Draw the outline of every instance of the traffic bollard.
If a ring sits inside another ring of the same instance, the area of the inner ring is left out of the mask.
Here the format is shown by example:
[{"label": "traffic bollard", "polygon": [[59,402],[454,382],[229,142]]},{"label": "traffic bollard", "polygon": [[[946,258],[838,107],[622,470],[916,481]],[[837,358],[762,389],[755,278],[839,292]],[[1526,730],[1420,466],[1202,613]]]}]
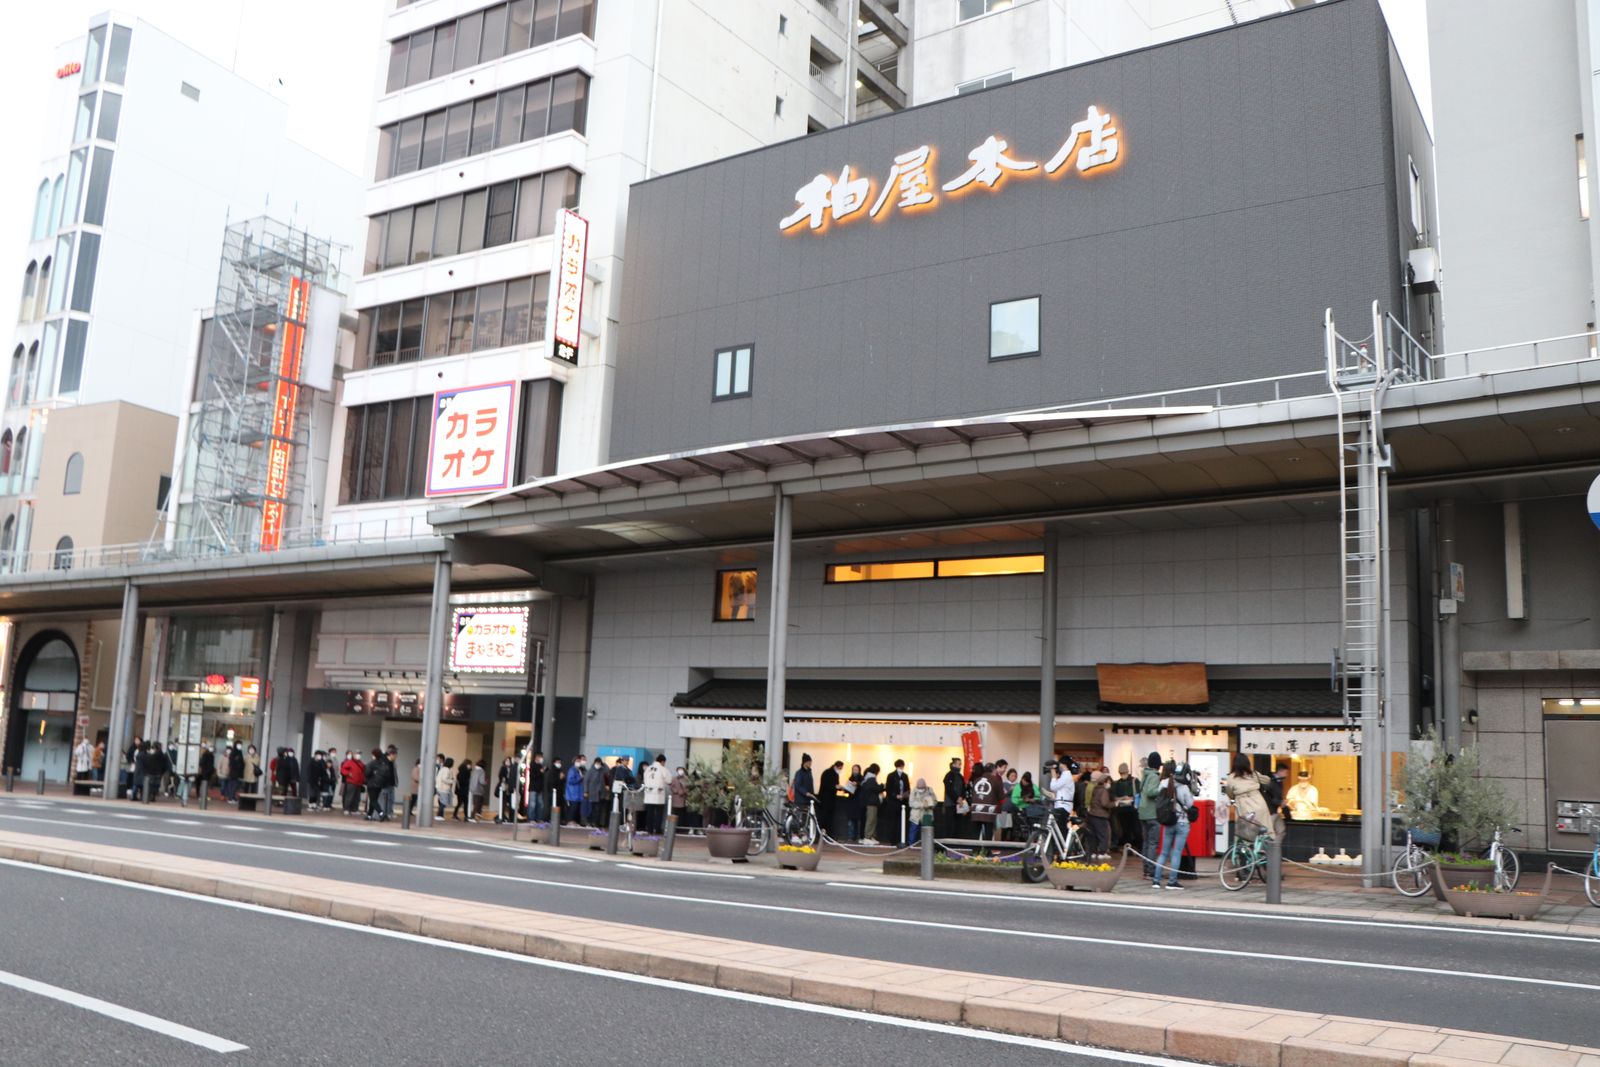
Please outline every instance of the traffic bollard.
[{"label": "traffic bollard", "polygon": [[142,795],[140,798],[143,802],[147,803],[151,802],[154,783],[154,778],[148,776],[143,779],[142,786]]},{"label": "traffic bollard", "polygon": [[671,861],[678,821],[678,816],[674,814],[669,814],[666,819],[661,842],[658,853],[658,858],[663,861]]},{"label": "traffic bollard", "polygon": [[204,811],[208,809],[209,799],[209,782],[203,783],[199,796],[199,806],[200,810]]},{"label": "traffic bollard", "polygon": [[926,825],[922,827],[920,866],[920,879],[926,881],[934,881],[935,844],[931,826]]},{"label": "traffic bollard", "polygon": [[614,793],[613,804],[609,818],[607,831],[606,854],[611,855],[616,855],[618,850],[618,844],[620,825],[620,797]]},{"label": "traffic bollard", "polygon": [[1282,867],[1281,842],[1275,837],[1269,837],[1267,845],[1266,904],[1282,904]]},{"label": "traffic bollard", "polygon": [[550,811],[548,841],[551,846],[559,847],[561,834],[561,809],[553,791]]},{"label": "traffic bollard", "polygon": [[4,775],[6,792],[10,793],[14,791],[16,772],[15,767],[7,767]]},{"label": "traffic bollard", "polygon": [[36,792],[40,795],[44,795],[46,782],[46,771],[41,768],[39,772]]},{"label": "traffic bollard", "polygon": [[403,830],[409,830],[411,827],[414,795],[407,795],[403,808],[401,824]]}]

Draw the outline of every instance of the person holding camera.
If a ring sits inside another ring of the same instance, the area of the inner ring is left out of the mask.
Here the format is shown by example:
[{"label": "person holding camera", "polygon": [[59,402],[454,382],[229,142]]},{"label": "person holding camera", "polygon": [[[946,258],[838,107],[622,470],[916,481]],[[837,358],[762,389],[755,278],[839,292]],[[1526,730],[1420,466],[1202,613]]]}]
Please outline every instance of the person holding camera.
[{"label": "person holding camera", "polygon": [[[1152,884],[1153,889],[1183,890],[1178,880],[1182,851],[1190,829],[1190,810],[1194,803],[1194,796],[1191,790],[1188,764],[1168,761],[1162,767],[1164,777],[1160,782],[1156,805],[1157,821],[1162,829],[1162,841]],[[1164,888],[1162,882],[1164,874],[1168,876],[1168,883]]]}]

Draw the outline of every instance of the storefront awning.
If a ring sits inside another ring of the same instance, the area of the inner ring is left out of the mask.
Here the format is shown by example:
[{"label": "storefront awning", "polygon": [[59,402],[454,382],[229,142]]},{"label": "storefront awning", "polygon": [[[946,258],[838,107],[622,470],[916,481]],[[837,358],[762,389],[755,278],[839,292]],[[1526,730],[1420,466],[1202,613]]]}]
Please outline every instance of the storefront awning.
[{"label": "storefront awning", "polygon": [[[789,679],[786,688],[786,713],[826,713],[840,716],[861,715],[959,718],[1004,715],[1038,716],[1040,689],[1038,682],[1015,680],[837,680]],[[1213,680],[1206,705],[1177,706],[1101,705],[1097,685],[1091,681],[1061,681],[1057,687],[1057,721],[1073,716],[1102,721],[1129,719],[1199,719],[1223,721],[1337,720],[1343,714],[1339,695],[1324,681],[1269,680],[1255,681]],[[765,680],[718,678],[673,698],[672,705],[681,715],[701,711],[765,715]],[[750,739],[765,736],[759,726]]]}]

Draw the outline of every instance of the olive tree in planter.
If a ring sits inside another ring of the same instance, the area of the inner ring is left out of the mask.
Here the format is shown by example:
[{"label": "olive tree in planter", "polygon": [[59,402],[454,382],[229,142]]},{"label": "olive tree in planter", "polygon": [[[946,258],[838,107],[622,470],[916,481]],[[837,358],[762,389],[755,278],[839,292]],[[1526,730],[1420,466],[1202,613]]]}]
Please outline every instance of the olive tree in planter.
[{"label": "olive tree in planter", "polygon": [[734,811],[749,813],[766,807],[771,790],[781,788],[781,779],[776,773],[762,774],[748,751],[740,747],[724,749],[719,763],[696,759],[691,765],[686,800],[687,806],[703,814],[708,851],[713,858],[741,859],[749,853],[752,833],[751,828],[733,825]]},{"label": "olive tree in planter", "polygon": [[1491,842],[1495,828],[1511,825],[1516,810],[1497,781],[1481,776],[1481,756],[1475,744],[1454,754],[1447,753],[1431,729],[1420,744],[1429,754],[1423,759],[1414,751],[1406,763],[1402,784],[1405,797],[1405,818],[1410,830],[1439,835],[1442,847],[1453,846],[1461,855],[1438,857],[1440,869],[1453,880],[1487,884],[1493,878],[1493,863],[1465,855],[1470,850],[1482,851]]}]

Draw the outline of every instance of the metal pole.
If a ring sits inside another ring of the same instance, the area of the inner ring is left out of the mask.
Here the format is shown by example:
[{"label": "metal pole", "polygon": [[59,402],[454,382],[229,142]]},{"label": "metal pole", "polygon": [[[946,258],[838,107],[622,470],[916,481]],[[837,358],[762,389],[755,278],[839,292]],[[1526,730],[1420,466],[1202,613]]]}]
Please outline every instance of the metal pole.
[{"label": "metal pole", "polygon": [[613,791],[613,803],[609,815],[607,832],[606,855],[617,855],[620,824],[620,809],[621,797],[619,792]]},{"label": "metal pole", "polygon": [[1282,861],[1281,842],[1277,836],[1269,836],[1267,845],[1266,892],[1265,902],[1269,904],[1282,904]]},{"label": "metal pole", "polygon": [[1054,526],[1046,526],[1043,539],[1043,571],[1041,575],[1042,604],[1041,616],[1039,764],[1041,769],[1054,758],[1054,741],[1056,706],[1056,685],[1059,533]]},{"label": "metal pole", "polygon": [[[1443,726],[1441,740],[1447,753],[1459,752],[1461,744],[1461,723],[1460,690],[1461,674],[1458,613],[1452,612],[1442,616],[1440,627],[1440,662],[1439,693]],[[1455,561],[1456,543],[1455,502],[1448,498],[1440,501],[1438,506],[1439,542],[1440,603],[1447,599],[1454,600],[1450,576],[1450,565]]]},{"label": "metal pole", "polygon": [[422,725],[417,820],[420,828],[429,828],[433,823],[434,783],[434,764],[442,715],[444,657],[447,638],[451,576],[449,559],[444,553],[436,557],[429,620],[429,640],[426,664],[426,683],[424,713]]},{"label": "metal pole", "polygon": [[139,592],[138,588],[131,580],[124,583],[123,601],[114,669],[113,694],[104,771],[105,775],[102,800],[113,800],[117,798],[124,751],[127,745],[127,733],[131,723],[132,687],[137,684],[137,674],[132,662],[136,654],[136,638]]},{"label": "metal pole", "polygon": [[[792,503],[779,486],[774,491],[774,525],[770,590],[769,635],[766,705],[767,713],[765,770],[771,774],[780,773],[783,763],[784,723],[786,703],[787,638],[792,537]],[[774,819],[780,818],[781,797],[773,797],[771,806]],[[768,850],[776,850],[776,835],[769,835]]]},{"label": "metal pole", "polygon": [[[1383,801],[1381,790],[1381,696],[1369,686],[1363,694],[1360,709],[1361,754],[1359,792],[1362,812],[1361,835],[1363,886],[1374,886],[1380,876],[1380,848]],[[1376,560],[1380,553],[1377,526],[1376,454],[1371,423],[1366,423],[1361,430],[1360,455],[1362,459],[1358,467],[1358,513],[1374,518],[1361,533],[1362,556]],[[1381,668],[1379,627],[1381,619],[1378,603],[1381,591],[1374,587],[1371,599],[1359,609],[1374,614],[1362,622],[1379,624],[1362,628],[1374,636],[1374,646],[1360,651],[1369,668],[1375,663]],[[1383,579],[1380,565],[1374,567],[1369,579],[1380,586]]]},{"label": "metal pole", "polygon": [[548,843],[553,846],[559,846],[561,833],[561,810],[559,800],[559,789],[552,789],[552,795],[549,816],[549,826]]},{"label": "metal pole", "polygon": [[678,816],[670,811],[669,805],[669,813],[666,818],[658,854],[658,858],[663,861],[671,861],[677,828]]},{"label": "metal pole", "polygon": [[[401,826],[402,830],[409,830],[411,826],[412,816],[412,803],[415,798],[415,794],[408,794],[405,798],[405,802],[403,806],[401,821]],[[419,784],[422,777],[419,773]]]},{"label": "metal pole", "polygon": [[[15,767],[7,767],[4,774],[5,782],[5,790],[9,793],[14,792],[15,780],[17,771]],[[101,793],[104,794],[104,789]]]},{"label": "metal pole", "polygon": [[198,802],[200,810],[204,811],[208,810],[209,796],[209,783],[207,782],[201,785]]},{"label": "metal pole", "polygon": [[46,784],[46,770],[42,767],[39,771],[36,792],[39,795],[44,795]]},{"label": "metal pole", "polygon": [[920,871],[920,880],[929,881],[934,880],[935,843],[932,826],[924,826],[921,838]]},{"label": "metal pole", "polygon": [[552,735],[554,708],[557,692],[557,682],[562,619],[564,600],[557,596],[551,603],[550,616],[544,650],[545,667],[542,679],[538,717],[533,739],[534,751],[547,751],[550,759],[554,758]]}]

